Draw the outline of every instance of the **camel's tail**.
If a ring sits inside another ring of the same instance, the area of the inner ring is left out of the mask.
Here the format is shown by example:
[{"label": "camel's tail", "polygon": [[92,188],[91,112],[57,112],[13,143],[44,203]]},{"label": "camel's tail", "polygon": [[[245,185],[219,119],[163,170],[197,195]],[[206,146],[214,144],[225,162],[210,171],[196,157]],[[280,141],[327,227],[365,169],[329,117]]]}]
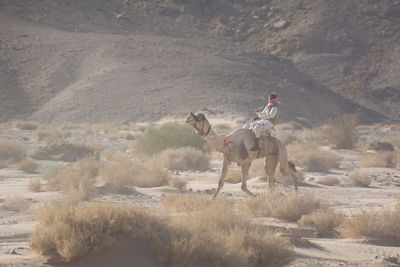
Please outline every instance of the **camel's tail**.
[{"label": "camel's tail", "polygon": [[290,161],[288,161],[288,162],[289,170],[290,168],[293,172],[297,172],[296,167],[294,162]]}]

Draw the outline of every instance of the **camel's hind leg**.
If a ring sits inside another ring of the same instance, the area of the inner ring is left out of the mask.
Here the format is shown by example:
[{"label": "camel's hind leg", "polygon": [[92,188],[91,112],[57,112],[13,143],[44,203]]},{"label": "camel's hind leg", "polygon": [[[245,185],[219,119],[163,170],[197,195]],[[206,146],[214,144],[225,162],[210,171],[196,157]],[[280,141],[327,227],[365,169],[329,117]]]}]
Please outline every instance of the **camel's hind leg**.
[{"label": "camel's hind leg", "polygon": [[278,161],[277,155],[267,155],[266,157],[265,166],[265,170],[268,177],[269,189],[272,190],[275,188],[275,173]]},{"label": "camel's hind leg", "polygon": [[294,187],[296,192],[298,191],[297,176],[295,175],[293,170],[291,170],[289,166],[285,168],[282,168],[281,166],[280,170],[281,174],[290,179],[293,184]]},{"label": "camel's hind leg", "polygon": [[241,163],[242,177],[242,183],[241,187],[242,191],[246,192],[249,195],[254,197],[255,196],[252,192],[248,190],[246,182],[247,182],[249,170],[251,163],[250,161],[246,161],[246,162]]},{"label": "camel's hind leg", "polygon": [[229,168],[231,164],[231,160],[230,162],[224,155],[223,161],[221,173],[218,185],[218,187],[214,196],[213,199],[215,199],[222,188],[224,184],[224,180],[227,174]]}]

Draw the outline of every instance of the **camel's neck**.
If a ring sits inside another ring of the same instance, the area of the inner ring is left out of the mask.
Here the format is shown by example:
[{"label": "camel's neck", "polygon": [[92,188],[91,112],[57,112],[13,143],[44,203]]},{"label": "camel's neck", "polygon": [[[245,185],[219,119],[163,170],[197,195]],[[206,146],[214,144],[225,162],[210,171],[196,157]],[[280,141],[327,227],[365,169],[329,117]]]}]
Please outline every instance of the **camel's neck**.
[{"label": "camel's neck", "polygon": [[217,151],[222,152],[223,152],[224,148],[224,141],[225,137],[224,135],[216,134],[213,129],[212,127],[208,135],[205,137],[208,144]]}]

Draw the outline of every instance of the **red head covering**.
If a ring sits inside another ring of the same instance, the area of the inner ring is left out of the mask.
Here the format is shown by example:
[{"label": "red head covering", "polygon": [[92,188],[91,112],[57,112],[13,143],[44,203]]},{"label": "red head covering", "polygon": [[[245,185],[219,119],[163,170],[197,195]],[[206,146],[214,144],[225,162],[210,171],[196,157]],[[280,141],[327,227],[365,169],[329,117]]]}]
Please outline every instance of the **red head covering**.
[{"label": "red head covering", "polygon": [[268,105],[279,105],[280,103],[280,99],[278,95],[275,92],[270,95],[268,101],[269,99],[269,101]]}]

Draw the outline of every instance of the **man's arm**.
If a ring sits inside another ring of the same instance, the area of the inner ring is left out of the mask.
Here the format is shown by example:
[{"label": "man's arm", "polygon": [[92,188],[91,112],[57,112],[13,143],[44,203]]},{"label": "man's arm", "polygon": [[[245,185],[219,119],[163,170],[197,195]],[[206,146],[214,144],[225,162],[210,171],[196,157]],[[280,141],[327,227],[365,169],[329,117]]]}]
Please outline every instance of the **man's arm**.
[{"label": "man's arm", "polygon": [[263,120],[269,119],[274,117],[277,113],[277,109],[274,105],[270,110],[269,113],[265,113],[266,111],[266,107],[262,112],[258,113],[258,116]]}]

